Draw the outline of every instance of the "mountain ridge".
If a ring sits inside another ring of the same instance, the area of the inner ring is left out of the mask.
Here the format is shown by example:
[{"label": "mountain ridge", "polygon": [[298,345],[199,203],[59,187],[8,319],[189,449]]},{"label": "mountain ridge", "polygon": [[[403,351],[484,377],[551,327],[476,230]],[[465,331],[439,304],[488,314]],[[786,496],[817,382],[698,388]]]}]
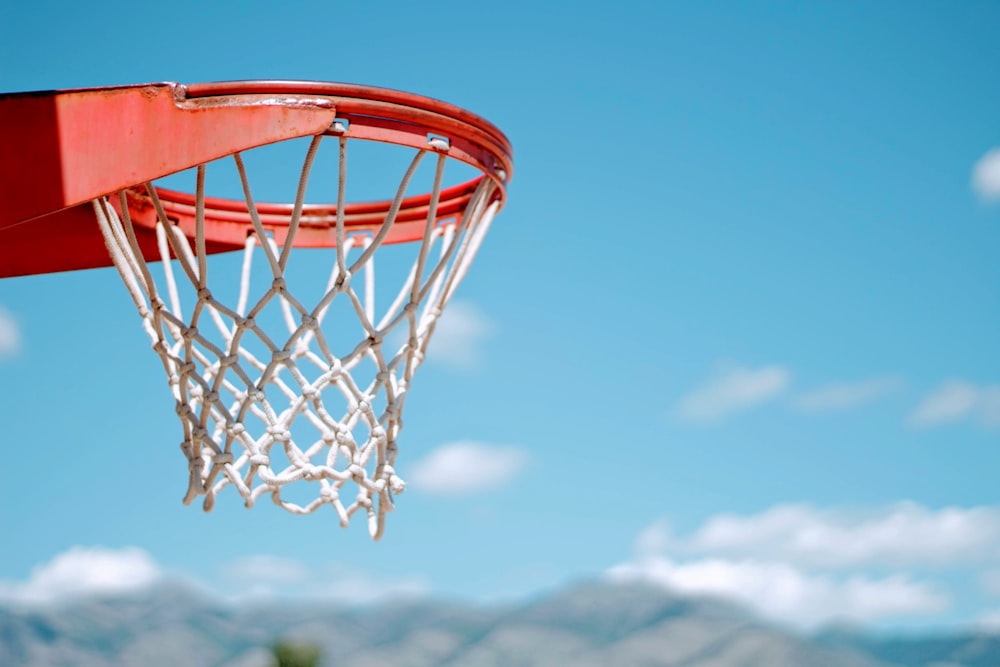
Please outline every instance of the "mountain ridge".
[{"label": "mountain ridge", "polygon": [[324,664],[340,667],[495,667],[507,666],[546,667],[571,664],[580,667],[802,667],[985,667],[1000,664],[1000,636],[970,634],[947,637],[878,638],[860,633],[797,634],[754,617],[750,612],[725,600],[682,596],[647,585],[583,582],[520,602],[486,606],[422,599],[357,607],[316,602],[262,601],[226,606],[180,585],[161,586],[136,595],[83,600],[48,608],[0,608],[0,664],[16,667],[172,665],[246,667],[264,667],[270,663],[268,647],[280,638],[317,644],[323,650]]}]

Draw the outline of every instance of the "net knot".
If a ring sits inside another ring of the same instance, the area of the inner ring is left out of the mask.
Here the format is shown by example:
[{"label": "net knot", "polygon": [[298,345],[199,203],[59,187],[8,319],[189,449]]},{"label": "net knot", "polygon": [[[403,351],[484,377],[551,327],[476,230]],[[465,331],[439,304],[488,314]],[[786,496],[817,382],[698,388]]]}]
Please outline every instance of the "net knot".
[{"label": "net knot", "polygon": [[212,460],[214,464],[219,465],[231,464],[234,460],[233,454],[230,452],[220,452],[215,455]]},{"label": "net knot", "polygon": [[288,442],[291,438],[290,432],[282,426],[278,425],[272,425],[267,428],[267,432],[273,441],[278,442]]},{"label": "net knot", "polygon": [[258,467],[268,467],[270,464],[270,460],[268,455],[260,453],[254,454],[249,457],[249,461],[253,466]]},{"label": "net knot", "polygon": [[383,467],[381,477],[387,481],[390,491],[394,494],[401,494],[405,489],[405,482],[395,474],[394,466],[387,464]]},{"label": "net knot", "polygon": [[389,485],[390,489],[393,494],[402,494],[405,490],[406,485],[404,480],[403,480],[398,476],[394,474],[389,477]]}]

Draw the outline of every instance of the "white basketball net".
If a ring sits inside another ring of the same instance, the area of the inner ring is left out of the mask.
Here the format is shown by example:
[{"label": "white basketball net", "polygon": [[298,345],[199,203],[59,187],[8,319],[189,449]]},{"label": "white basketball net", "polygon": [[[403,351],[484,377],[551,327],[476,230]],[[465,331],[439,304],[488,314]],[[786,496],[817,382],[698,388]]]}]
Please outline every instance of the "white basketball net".
[{"label": "white basketball net", "polygon": [[[331,249],[326,287],[319,302],[305,305],[295,298],[285,280],[292,242],[300,222],[310,167],[323,136],[316,136],[306,154],[285,247],[278,247],[260,222],[240,154],[233,155],[254,227],[246,242],[237,303],[229,306],[214,298],[212,288],[231,276],[217,271],[210,286],[204,234],[205,165],[197,169],[196,235],[192,243],[169,221],[155,189],[147,182],[146,189],[157,211],[156,230],[162,262],[157,272],[143,260],[132,225],[125,191],[119,192],[117,208],[104,198],[93,202],[104,238],[167,373],[185,435],[181,447],[189,462],[190,479],[185,504],[203,495],[205,511],[212,510],[217,493],[232,485],[250,507],[264,494],[293,514],[311,513],[325,504],[334,507],[344,527],[358,510],[366,512],[371,536],[378,540],[384,528],[384,516],[405,486],[394,470],[403,404],[440,314],[464,276],[498,208],[491,179],[482,179],[461,219],[435,220],[446,154],[432,139],[427,148],[416,153],[380,230],[356,237],[344,225],[344,180],[347,139],[341,136],[335,251]],[[438,157],[426,228],[410,273],[392,304],[376,318],[374,259],[394,220],[414,170],[427,153]],[[363,335],[343,354],[335,354],[331,339],[342,335],[342,322],[326,320],[331,308],[346,301],[356,315]],[[292,482],[313,485],[306,501],[289,499]],[[252,276],[266,271],[267,288],[254,294]],[[399,349],[384,349],[387,337],[398,329]],[[182,304],[180,285],[187,279],[192,302]],[[262,314],[272,313],[277,326],[266,327]]]}]

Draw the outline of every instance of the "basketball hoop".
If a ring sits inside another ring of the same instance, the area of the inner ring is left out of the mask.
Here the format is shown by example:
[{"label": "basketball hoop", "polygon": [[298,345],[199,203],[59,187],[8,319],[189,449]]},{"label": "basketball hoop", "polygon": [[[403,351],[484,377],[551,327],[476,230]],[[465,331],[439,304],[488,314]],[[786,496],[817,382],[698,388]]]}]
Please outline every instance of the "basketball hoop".
[{"label": "basketball hoop", "polygon": [[[356,512],[366,513],[372,538],[382,536],[385,515],[406,486],[394,469],[404,403],[439,317],[468,270],[503,200],[512,169],[510,142],[490,122],[451,105],[411,94],[354,85],[279,81],[156,86],[49,93],[58,109],[74,108],[76,118],[56,114],[60,136],[74,136],[83,109],[131,106],[147,150],[127,152],[101,183],[64,181],[63,193],[40,209],[36,199],[52,194],[11,192],[19,219],[0,219],[0,276],[115,264],[167,374],[183,430],[181,448],[190,464],[186,504],[201,496],[208,512],[224,487],[233,486],[249,508],[265,494],[290,513],[306,514],[330,504],[345,527]],[[294,198],[289,204],[256,202],[245,156],[249,148],[304,137]],[[408,166],[394,177],[391,200],[360,203],[348,202],[348,158],[362,141],[409,151]],[[391,299],[377,301],[376,259],[403,243],[415,250]],[[55,245],[70,244],[27,262],[11,249],[13,242],[58,229],[66,232]],[[329,153],[336,157],[336,178],[324,183],[331,193],[314,204],[312,174],[317,158]],[[228,162],[243,197],[226,199],[208,195],[218,163]],[[153,180],[193,168],[193,193],[180,193]],[[0,97],[0,120],[24,113],[25,96]],[[239,270],[227,270],[207,258],[229,250],[243,253]],[[325,266],[323,277],[296,282],[295,263]],[[457,163],[477,175],[456,184],[447,183],[446,170]],[[63,173],[81,147],[69,141],[58,160]],[[410,193],[425,164],[432,166],[426,191]],[[327,250],[319,259],[304,256],[307,248]],[[111,262],[93,249],[102,238]],[[164,136],[164,122],[177,134]],[[119,137],[126,128],[110,128]]]}]

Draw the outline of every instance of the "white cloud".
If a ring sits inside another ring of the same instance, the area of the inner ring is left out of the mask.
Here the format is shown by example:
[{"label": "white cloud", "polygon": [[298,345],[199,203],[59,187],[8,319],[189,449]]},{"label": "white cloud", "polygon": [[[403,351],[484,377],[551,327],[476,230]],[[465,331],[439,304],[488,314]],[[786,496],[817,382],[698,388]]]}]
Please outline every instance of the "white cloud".
[{"label": "white cloud", "polygon": [[975,410],[979,397],[978,389],[970,383],[962,381],[952,381],[944,384],[924,399],[912,415],[911,420],[914,425],[929,425],[961,419],[969,415]]},{"label": "white cloud", "polygon": [[158,582],[162,576],[161,570],[148,553],[139,548],[131,547],[116,549],[77,546],[34,568],[26,582],[0,582],[0,600],[30,604],[43,604],[87,596],[129,593],[144,589]]},{"label": "white cloud", "polygon": [[980,574],[979,580],[982,590],[991,595],[996,597],[1000,597],[1000,569],[993,568],[986,571]]},{"label": "white cloud", "polygon": [[979,618],[977,624],[979,628],[985,632],[993,634],[1000,633],[1000,609],[986,611]]},{"label": "white cloud", "polygon": [[986,561],[1000,557],[1000,507],[948,508],[933,510],[905,501],[877,511],[862,513],[823,511],[804,505],[779,505],[755,515],[719,515],[711,518],[690,537],[683,540],[663,540],[681,553],[722,554],[730,556],[774,559],[806,566],[836,568],[878,565],[940,565],[961,562]]},{"label": "white cloud", "polygon": [[[754,515],[714,515],[688,535],[674,535],[664,520],[653,522],[636,537],[634,558],[608,570],[613,579],[651,581],[684,594],[711,595],[732,599],[772,619],[804,628],[841,620],[860,622],[933,614],[949,606],[949,597],[933,584],[905,572],[903,568],[917,568],[927,572],[968,564],[988,568],[1000,558],[1000,507],[948,508],[933,510],[908,501],[865,513],[818,509],[803,505],[780,505]],[[982,581],[999,587],[1000,575],[986,576]]]},{"label": "white cloud", "polygon": [[462,301],[451,301],[443,311],[437,323],[431,340],[428,345],[427,361],[439,362],[459,370],[472,370],[478,368],[483,362],[482,346],[484,342],[494,331],[494,324],[474,304]]},{"label": "white cloud", "polygon": [[396,578],[376,577],[359,571],[338,567],[331,569],[314,584],[315,589],[313,594],[317,597],[349,604],[370,604],[391,600],[412,599],[426,596],[432,590],[429,584],[423,577],[410,577]]},{"label": "white cloud", "polygon": [[721,368],[716,377],[681,400],[675,408],[675,415],[690,421],[710,422],[719,420],[735,412],[758,405],[774,398],[786,389],[790,381],[790,372],[782,366],[767,366],[755,369],[737,366]]},{"label": "white cloud", "polygon": [[644,559],[661,556],[675,546],[675,540],[671,533],[669,525],[665,519],[659,519],[651,524],[640,533],[636,540],[635,550],[639,557]]},{"label": "white cloud", "polygon": [[496,446],[475,442],[457,442],[444,445],[432,451],[414,464],[412,471],[404,475],[413,488],[435,494],[450,495],[468,494],[500,487],[513,479],[515,475],[523,469],[528,459],[527,454],[520,448],[508,446]]},{"label": "white cloud", "polygon": [[368,604],[383,600],[410,599],[426,595],[431,588],[423,578],[415,577],[392,578],[386,577],[374,577],[366,573],[334,564],[312,567],[292,558],[261,554],[239,558],[221,568],[222,576],[235,586],[228,589],[229,598],[236,601],[282,599],[290,598],[340,602],[347,604]]},{"label": "white cloud", "polygon": [[715,596],[734,600],[773,620],[805,628],[814,628],[828,622],[846,620],[864,622],[878,619],[937,612],[949,606],[948,597],[928,585],[897,575],[879,578],[860,576],[838,577],[827,574],[810,573],[785,563],[707,558],[681,563],[665,557],[652,557],[614,567],[607,574],[615,581],[648,581],[683,594]]},{"label": "white cloud", "polygon": [[224,573],[226,578],[243,583],[284,584],[298,583],[307,579],[309,575],[308,569],[297,560],[270,555],[259,554],[242,557],[226,566]]},{"label": "white cloud", "polygon": [[[238,558],[219,567],[220,576],[208,582],[187,576],[178,579],[175,573],[169,578],[209,595],[220,595],[230,600],[290,598],[340,602],[346,604],[367,604],[385,600],[411,599],[429,594],[430,586],[423,577],[393,577],[375,576],[336,564],[309,567],[296,559],[260,554]],[[34,606],[65,602],[83,598],[136,593],[163,582],[167,576],[148,553],[136,547],[117,549],[77,546],[34,568],[25,581],[0,581],[0,602]]]},{"label": "white cloud", "polygon": [[989,149],[974,165],[972,173],[972,186],[979,196],[986,200],[1000,200],[1000,147]]},{"label": "white cloud", "polygon": [[816,412],[848,408],[872,402],[902,387],[902,381],[895,377],[880,377],[851,383],[830,383],[800,395],[795,402],[796,407],[804,411]]},{"label": "white cloud", "polygon": [[917,427],[925,427],[977,417],[981,423],[988,427],[1000,427],[1000,385],[992,385],[978,386],[970,382],[959,380],[952,380],[944,383],[924,398],[911,415],[910,424]]},{"label": "white cloud", "polygon": [[1000,427],[1000,384],[981,388],[980,397],[980,414],[982,423],[988,427],[995,428]]},{"label": "white cloud", "polygon": [[20,351],[22,346],[22,339],[20,329],[16,320],[12,314],[1,306],[0,308],[0,359],[17,355]]}]

